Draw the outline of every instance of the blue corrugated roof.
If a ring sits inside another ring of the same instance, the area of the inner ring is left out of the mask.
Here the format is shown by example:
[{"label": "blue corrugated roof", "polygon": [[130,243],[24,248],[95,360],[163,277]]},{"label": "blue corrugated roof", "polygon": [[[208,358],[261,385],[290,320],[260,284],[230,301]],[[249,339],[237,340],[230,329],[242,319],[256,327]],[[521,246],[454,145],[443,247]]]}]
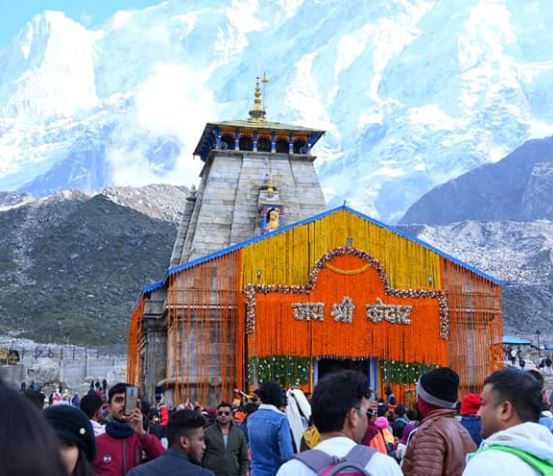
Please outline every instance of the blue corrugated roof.
[{"label": "blue corrugated roof", "polygon": [[[451,261],[496,284],[501,285],[501,281],[456,258],[421,240],[391,226],[372,218],[345,205],[343,205],[323,212],[313,216],[285,226],[271,233],[260,235],[199,258],[168,269],[162,281],[150,285],[143,288],[142,293],[149,292],[162,287],[166,284],[167,278],[171,275],[224,255],[228,254],[252,244],[272,237],[279,234],[284,233],[296,227],[316,221],[339,211],[345,211],[353,214],[367,221],[392,232],[435,252]],[[147,292],[145,288],[151,288]]]},{"label": "blue corrugated roof", "polygon": [[530,339],[519,338],[517,337],[504,335],[502,340],[503,344],[522,345],[530,345],[534,342]]}]

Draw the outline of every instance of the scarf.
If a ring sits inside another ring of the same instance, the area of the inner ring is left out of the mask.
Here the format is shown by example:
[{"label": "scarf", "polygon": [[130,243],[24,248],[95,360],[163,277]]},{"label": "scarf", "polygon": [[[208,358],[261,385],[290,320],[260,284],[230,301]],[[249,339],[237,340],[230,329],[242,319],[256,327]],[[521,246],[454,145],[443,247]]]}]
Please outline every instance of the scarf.
[{"label": "scarf", "polygon": [[105,425],[105,431],[112,437],[118,439],[123,439],[127,438],[133,434],[134,430],[126,423],[120,422],[112,419]]}]

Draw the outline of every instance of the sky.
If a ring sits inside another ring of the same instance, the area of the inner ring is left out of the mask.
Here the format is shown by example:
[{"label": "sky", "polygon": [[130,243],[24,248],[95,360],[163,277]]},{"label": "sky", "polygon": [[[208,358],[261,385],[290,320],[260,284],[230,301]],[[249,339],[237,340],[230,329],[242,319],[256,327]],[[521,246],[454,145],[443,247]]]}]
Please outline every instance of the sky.
[{"label": "sky", "polygon": [[128,10],[158,4],[161,0],[0,0],[0,48],[6,46],[32,17],[47,10],[56,10],[63,11],[69,17],[89,27],[100,24],[118,10]]}]

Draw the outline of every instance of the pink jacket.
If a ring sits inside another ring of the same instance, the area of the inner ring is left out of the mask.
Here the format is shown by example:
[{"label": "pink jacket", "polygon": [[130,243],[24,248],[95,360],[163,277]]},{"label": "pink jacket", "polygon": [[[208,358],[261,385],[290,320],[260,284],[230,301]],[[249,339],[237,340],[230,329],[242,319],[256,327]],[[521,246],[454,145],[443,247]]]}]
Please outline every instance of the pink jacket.
[{"label": "pink jacket", "polygon": [[146,434],[141,442],[135,432],[128,437],[119,439],[112,437],[108,433],[104,433],[96,438],[96,446],[97,448],[96,457],[93,463],[94,470],[98,476],[121,476],[142,463],[142,452],[143,450],[148,460],[152,460],[163,454],[164,450],[158,438],[150,434]]}]

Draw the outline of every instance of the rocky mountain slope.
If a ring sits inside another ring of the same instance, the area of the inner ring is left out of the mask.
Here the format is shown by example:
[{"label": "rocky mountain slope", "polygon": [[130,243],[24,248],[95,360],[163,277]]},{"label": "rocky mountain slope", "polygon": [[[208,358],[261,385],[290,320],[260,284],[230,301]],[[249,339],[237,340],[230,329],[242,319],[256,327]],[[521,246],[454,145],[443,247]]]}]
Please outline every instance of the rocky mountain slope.
[{"label": "rocky mountain slope", "polygon": [[[39,200],[26,194],[0,193],[0,228],[4,233],[0,246],[0,284],[3,294],[0,304],[0,335],[8,334],[31,338],[37,341],[92,345],[125,343],[128,320],[142,286],[161,279],[168,262],[185,201],[186,188],[167,185],[156,185],[140,188],[109,188],[97,196],[76,191],[60,193]],[[544,335],[553,337],[553,327],[550,323],[553,312],[553,221],[537,220],[530,222],[501,221],[485,222],[469,220],[447,225],[401,225],[401,229],[504,281],[505,332],[520,335],[533,335],[538,327]]]},{"label": "rocky mountain slope", "polygon": [[534,335],[537,329],[553,340],[553,221],[537,220],[533,222],[516,222],[512,221],[490,222],[465,221],[448,225],[402,225],[400,228],[503,281],[504,332],[518,335]]},{"label": "rocky mountain slope", "polygon": [[499,162],[482,166],[431,190],[409,208],[399,223],[447,224],[464,220],[495,221],[507,220],[529,222],[540,219],[553,220],[553,137],[526,142]]},{"label": "rocky mountain slope", "polygon": [[506,332],[534,335],[537,329],[553,338],[553,199],[553,136],[545,139],[528,141],[497,163],[482,166],[433,189],[414,204],[407,212],[400,222],[413,225],[400,225],[401,228],[504,281],[504,311]]},{"label": "rocky mountain slope", "polygon": [[196,181],[201,163],[190,158],[205,122],[245,118],[251,105],[254,78],[267,69],[271,81],[266,88],[265,102],[269,119],[328,130],[314,152],[325,193],[331,206],[347,199],[350,205],[386,222],[396,222],[413,202],[435,186],[483,164],[495,162],[528,139],[552,135],[553,59],[549,26],[553,21],[553,3],[543,0],[532,2],[466,0],[461,2],[426,0],[280,0],[268,3],[251,0],[208,0],[196,3],[168,0],[144,9],[120,11],[102,25],[90,29],[58,12],[50,11],[32,18],[0,55],[0,190],[19,190],[42,196],[61,190],[77,188],[93,193],[112,185],[141,185],[157,182],[176,182],[189,185]]},{"label": "rocky mountain slope", "polygon": [[41,342],[56,342],[92,345],[119,343],[126,341],[128,320],[142,286],[161,278],[169,259],[184,204],[186,188],[163,185],[146,187],[139,189],[109,189],[104,193],[93,195],[75,191],[59,193],[42,199],[33,199],[28,196],[19,197],[20,203],[14,197],[0,196],[0,203],[12,202],[11,208],[0,211],[0,227],[3,235],[0,241],[0,285],[2,289],[0,304],[0,334],[12,333]]}]

